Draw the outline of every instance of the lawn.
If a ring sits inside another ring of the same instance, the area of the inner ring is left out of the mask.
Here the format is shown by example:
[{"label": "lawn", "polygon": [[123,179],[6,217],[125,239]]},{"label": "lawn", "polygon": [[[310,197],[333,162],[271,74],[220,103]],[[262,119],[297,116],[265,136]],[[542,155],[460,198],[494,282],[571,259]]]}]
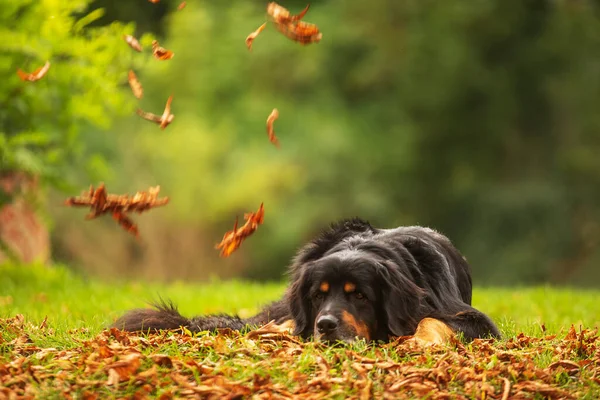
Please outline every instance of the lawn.
[{"label": "lawn", "polygon": [[168,284],[141,282],[105,282],[83,277],[64,267],[49,268],[6,265],[0,267],[0,398],[13,394],[40,397],[104,398],[128,396],[169,398],[173,397],[288,398],[525,398],[600,398],[600,342],[593,328],[600,325],[599,291],[544,287],[522,288],[475,288],[473,305],[491,316],[498,324],[504,336],[500,341],[481,340],[470,343],[459,342],[423,349],[402,338],[390,344],[371,345],[363,342],[331,348],[310,341],[306,342],[270,328],[242,333],[226,331],[194,335],[170,332],[154,335],[128,335],[104,328],[125,310],[142,306],[159,296],[174,300],[184,315],[223,312],[251,315],[263,304],[278,298],[285,289],[285,282],[263,284],[239,281],[214,281],[202,284],[176,282]]}]

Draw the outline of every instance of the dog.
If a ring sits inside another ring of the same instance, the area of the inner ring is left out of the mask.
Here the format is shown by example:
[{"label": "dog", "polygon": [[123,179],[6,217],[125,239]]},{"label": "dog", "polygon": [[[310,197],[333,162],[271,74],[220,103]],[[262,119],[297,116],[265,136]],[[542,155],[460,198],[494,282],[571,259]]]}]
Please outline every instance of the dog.
[{"label": "dog", "polygon": [[290,283],[281,300],[268,305],[258,314],[247,319],[223,314],[201,316],[189,319],[180,315],[173,303],[164,301],[154,305],[154,309],[137,309],[129,311],[112,325],[126,331],[153,331],[183,328],[195,332],[225,328],[241,330],[266,324],[271,321],[293,327],[293,335],[329,343],[340,342],[351,342],[357,339],[386,342],[395,337],[414,335],[425,341],[434,343],[447,341],[450,336],[458,334],[468,341],[477,338],[500,338],[500,331],[488,316],[472,307],[472,282],[469,264],[447,237],[429,228],[414,226],[385,229],[376,228],[366,221],[356,218],[336,222],[299,250],[293,259],[288,271]]}]

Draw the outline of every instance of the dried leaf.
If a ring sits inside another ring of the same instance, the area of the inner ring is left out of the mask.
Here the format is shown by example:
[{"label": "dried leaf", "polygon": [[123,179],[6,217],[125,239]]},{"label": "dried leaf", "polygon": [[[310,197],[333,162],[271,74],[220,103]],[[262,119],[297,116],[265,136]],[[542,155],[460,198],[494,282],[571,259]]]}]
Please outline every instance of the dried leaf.
[{"label": "dried leaf", "polygon": [[129,70],[128,77],[128,81],[134,95],[137,99],[141,99],[143,96],[143,88],[136,75],[133,70]]},{"label": "dried leaf", "polygon": [[504,383],[503,388],[503,393],[501,399],[502,400],[508,400],[508,399],[510,395],[510,391],[511,387],[509,379],[503,378],[502,379]]},{"label": "dried leaf", "polygon": [[246,222],[240,229],[237,228],[238,220],[236,219],[233,230],[226,232],[221,242],[214,247],[217,249],[221,249],[220,257],[227,257],[235,251],[247,237],[254,233],[258,226],[263,223],[264,217],[264,206],[262,202],[256,213],[248,213],[243,216]]},{"label": "dried leaf", "polygon": [[548,367],[549,371],[560,367],[570,372],[577,371],[579,370],[580,366],[575,362],[568,360],[562,360],[551,363]]},{"label": "dried leaf", "polygon": [[21,69],[17,69],[17,73],[20,79],[24,81],[37,81],[44,77],[48,71],[50,67],[50,63],[51,62],[47,61],[46,62],[42,67],[37,68],[34,72],[30,73],[25,72]]},{"label": "dried leaf", "polygon": [[173,363],[171,359],[168,355],[160,354],[156,354],[152,356],[151,357],[156,364],[160,366],[168,368],[172,368],[173,367]]},{"label": "dried leaf", "polygon": [[[39,335],[39,322],[30,322],[20,314],[10,318],[0,318],[0,340],[4,351],[0,366],[0,398],[44,398],[55,394],[68,399],[78,393],[81,398],[95,399],[94,393],[108,393],[115,398],[181,398],[188,397],[233,399],[242,398],[270,399],[377,398],[485,399],[523,399],[527,398],[572,399],[588,397],[600,382],[600,341],[595,330],[584,329],[565,339],[565,334],[536,337],[522,334],[503,340],[476,339],[468,345],[456,342],[443,346],[442,351],[429,347],[412,346],[408,339],[383,345],[374,343],[365,353],[353,346],[341,350],[325,351],[325,344],[299,339],[290,334],[290,320],[278,325],[273,321],[246,334],[230,329],[222,329],[213,334],[185,335],[168,332],[146,335],[134,334],[111,328],[88,339],[88,330],[82,329],[67,331],[86,335],[72,338],[81,345],[39,349],[32,339]],[[284,371],[286,379],[274,379],[268,373],[275,367]],[[169,351],[176,346],[177,352],[169,355],[148,353],[154,349]],[[578,373],[577,378],[565,379],[564,373]],[[98,192],[92,188],[84,195],[93,195]],[[45,327],[44,333],[50,334],[51,328]]]},{"label": "dried leaf", "polygon": [[171,105],[173,98],[172,94],[167,100],[163,114],[159,116],[155,114],[146,112],[138,108],[136,111],[138,115],[147,120],[158,124],[161,129],[163,130],[172,122],[174,118],[174,114],[171,113]]},{"label": "dried leaf", "polygon": [[118,378],[117,383],[122,381],[129,380],[131,376],[137,371],[141,364],[141,355],[138,353],[133,353],[126,355],[119,360],[106,366],[105,369],[109,371],[109,381],[116,378],[111,377],[111,371],[115,371]]},{"label": "dried leaf", "polygon": [[152,187],[146,192],[138,192],[133,196],[108,194],[103,183],[95,190],[92,185],[86,194],[85,191],[82,196],[69,198],[65,201],[65,205],[79,207],[90,207],[90,212],[85,219],[94,219],[104,214],[111,213],[113,217],[125,230],[138,236],[137,226],[133,222],[126,214],[132,212],[142,213],[152,208],[162,206],[168,204],[169,198],[158,198],[158,194],[160,190],[160,186]]},{"label": "dried leaf", "polygon": [[267,13],[272,20],[277,24],[287,24],[293,22],[299,21],[304,17],[308,10],[311,4],[309,4],[298,14],[294,16],[290,14],[289,10],[280,5],[275,2],[270,2],[267,6]]},{"label": "dried leaf", "polygon": [[262,25],[253,32],[249,34],[245,40],[246,45],[249,51],[253,50],[252,49],[252,44],[254,40],[265,28],[267,24],[268,23],[263,23]]},{"label": "dried leaf", "polygon": [[322,34],[318,28],[315,24],[309,23],[302,21],[298,21],[298,22],[286,24],[280,24],[276,25],[277,29],[287,37],[303,45],[314,43],[318,43],[322,38]]},{"label": "dried leaf", "polygon": [[279,31],[289,38],[303,45],[319,42],[322,38],[322,34],[315,24],[305,22],[300,20],[305,16],[309,8],[309,5],[296,16],[291,15],[287,9],[274,2],[272,2],[267,5],[267,14]]},{"label": "dried leaf", "polygon": [[272,111],[268,117],[266,123],[268,136],[271,143],[272,143],[277,147],[279,148],[280,146],[278,139],[275,134],[274,127],[274,123],[279,117],[279,113],[277,109],[276,108],[272,110]]},{"label": "dried leaf", "polygon": [[154,57],[159,60],[170,60],[174,55],[173,51],[167,50],[159,45],[158,41],[154,40],[152,42],[152,49]]},{"label": "dried leaf", "polygon": [[124,35],[123,38],[129,46],[133,49],[138,52],[142,52],[142,48],[140,43],[139,42],[134,36],[130,35]]}]

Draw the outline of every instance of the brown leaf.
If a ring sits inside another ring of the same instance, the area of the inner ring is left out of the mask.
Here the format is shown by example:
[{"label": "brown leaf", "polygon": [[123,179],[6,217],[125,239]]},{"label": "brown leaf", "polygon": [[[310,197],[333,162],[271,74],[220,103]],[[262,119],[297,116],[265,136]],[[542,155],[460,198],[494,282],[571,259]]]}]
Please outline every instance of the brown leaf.
[{"label": "brown leaf", "polygon": [[143,88],[136,75],[134,71],[133,70],[129,70],[128,77],[128,82],[134,95],[137,99],[141,99],[143,96]]},{"label": "brown leaf", "polygon": [[553,370],[557,368],[562,368],[570,372],[577,371],[578,371],[580,367],[579,364],[569,360],[560,360],[555,362],[554,362],[548,366],[548,370]]},{"label": "brown leaf", "polygon": [[156,364],[163,367],[169,368],[173,368],[173,363],[170,357],[166,355],[160,354],[156,354],[151,356],[151,357]]},{"label": "brown leaf", "polygon": [[108,386],[113,386],[117,387],[118,386],[121,379],[119,373],[114,369],[109,369],[108,372],[108,378],[106,382],[107,387]]},{"label": "brown leaf", "polygon": [[523,391],[531,393],[537,393],[552,399],[556,399],[560,398],[565,399],[572,399],[575,397],[573,395],[565,391],[542,382],[534,381],[524,381],[516,384],[512,387],[517,391]]},{"label": "brown leaf", "polygon": [[268,136],[271,143],[273,143],[276,147],[280,147],[278,139],[275,134],[274,127],[274,123],[279,117],[279,113],[277,109],[276,108],[272,110],[272,111],[268,117],[266,123]]},{"label": "brown leaf", "polygon": [[[124,356],[119,360],[106,366],[105,369],[109,371],[109,382],[113,382],[114,380],[118,378],[117,383],[123,381],[130,379],[131,375],[133,375],[141,365],[141,355],[138,353],[131,353]],[[115,372],[117,377],[115,378]],[[108,383],[109,385],[112,383]]]},{"label": "brown leaf", "polygon": [[220,257],[227,257],[235,251],[247,237],[254,233],[258,226],[264,222],[264,206],[262,202],[256,213],[248,213],[243,216],[246,222],[241,228],[237,229],[238,222],[236,218],[233,230],[226,232],[221,241],[214,247],[217,249],[221,249]]},{"label": "brown leaf", "polygon": [[318,43],[322,38],[322,34],[318,28],[315,24],[309,23],[303,21],[299,21],[295,23],[276,25],[277,29],[285,36],[303,45],[314,43]]},{"label": "brown leaf", "polygon": [[155,363],[152,367],[146,370],[139,373],[135,376],[135,380],[138,384],[143,382],[147,382],[151,381],[157,377],[158,371],[156,364]]},{"label": "brown leaf", "polygon": [[142,52],[142,47],[138,40],[134,36],[130,35],[123,35],[123,38],[128,45],[134,50],[138,52]]},{"label": "brown leaf", "polygon": [[246,45],[249,51],[253,50],[252,49],[252,44],[254,40],[265,28],[267,24],[268,23],[263,23],[261,26],[251,33],[249,34],[245,40]]},{"label": "brown leaf", "polygon": [[24,81],[37,81],[44,77],[48,71],[50,67],[50,63],[51,62],[47,61],[46,62],[42,67],[37,68],[34,72],[30,73],[25,72],[21,69],[17,69],[17,73],[20,79]]},{"label": "brown leaf", "polygon": [[566,336],[565,335],[565,340],[576,340],[577,338],[577,333],[573,324],[571,326]]},{"label": "brown leaf", "polygon": [[126,230],[137,236],[138,232],[137,227],[127,215],[127,213],[132,212],[142,213],[152,208],[166,205],[170,199],[166,197],[159,199],[158,194],[160,190],[160,186],[152,187],[146,192],[138,192],[133,196],[108,194],[103,183],[96,190],[91,185],[88,193],[84,192],[81,197],[70,197],[65,201],[65,205],[79,207],[90,207],[90,212],[85,219],[94,219],[99,216],[110,213],[117,222]]},{"label": "brown leaf", "polygon": [[163,114],[160,116],[150,113],[142,111],[144,110],[138,109],[136,111],[138,115],[147,120],[155,123],[159,125],[159,127],[163,130],[172,122],[174,118],[174,114],[171,113],[171,103],[173,99],[172,94],[167,100]]},{"label": "brown leaf", "polygon": [[174,54],[171,50],[167,50],[159,45],[158,41],[154,40],[152,42],[152,49],[154,57],[159,60],[169,60],[173,58]]},{"label": "brown leaf", "polygon": [[310,4],[305,7],[298,15],[291,15],[288,9],[285,8],[275,2],[270,2],[267,6],[267,13],[272,19],[276,24],[285,24],[298,21],[302,19],[308,11]]},{"label": "brown leaf", "polygon": [[268,15],[275,25],[277,29],[287,37],[303,45],[319,42],[322,38],[322,34],[315,24],[305,22],[301,20],[308,11],[309,5],[307,5],[305,9],[296,16],[291,15],[287,9],[274,2],[272,2],[267,5],[267,13]]},{"label": "brown leaf", "polygon": [[363,400],[369,400],[371,397],[372,381],[368,379],[365,382],[364,386],[360,392],[360,399]]},{"label": "brown leaf", "polygon": [[502,378],[504,384],[503,385],[503,393],[501,399],[502,400],[506,400],[509,398],[511,386],[509,380],[505,378]]}]

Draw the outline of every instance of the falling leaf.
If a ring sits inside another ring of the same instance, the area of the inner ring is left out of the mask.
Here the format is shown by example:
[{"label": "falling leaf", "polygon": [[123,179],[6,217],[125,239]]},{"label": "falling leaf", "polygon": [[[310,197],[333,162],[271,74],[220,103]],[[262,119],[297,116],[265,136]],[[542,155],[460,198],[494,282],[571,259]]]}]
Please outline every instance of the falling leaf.
[{"label": "falling leaf", "polygon": [[26,81],[37,81],[44,77],[48,71],[50,67],[50,63],[51,62],[47,61],[46,62],[42,67],[37,68],[34,72],[30,73],[25,72],[21,69],[17,69],[17,73],[21,80]]},{"label": "falling leaf", "polygon": [[277,24],[287,24],[293,22],[299,21],[305,16],[311,4],[309,4],[298,14],[294,16],[289,11],[289,10],[280,5],[275,2],[270,2],[267,6],[267,13],[273,20]]},{"label": "falling leaf", "polygon": [[103,183],[95,190],[92,185],[88,191],[83,193],[82,196],[69,198],[65,201],[65,205],[77,207],[90,207],[91,212],[86,215],[86,219],[94,219],[109,212],[113,217],[126,231],[138,236],[137,226],[133,222],[126,213],[133,212],[141,213],[153,208],[166,205],[170,201],[168,197],[162,198],[158,198],[158,194],[160,190],[160,186],[152,187],[146,192],[137,192],[134,196],[108,194]]},{"label": "falling leaf", "polygon": [[129,70],[128,79],[128,81],[134,95],[137,99],[141,99],[143,95],[143,88],[136,75],[133,70]]},{"label": "falling leaf", "polygon": [[294,16],[285,8],[274,2],[270,2],[267,6],[267,14],[276,26],[277,29],[287,37],[303,45],[319,42],[322,38],[322,34],[315,24],[305,22],[300,20],[306,15],[310,5],[308,5],[298,14]]},{"label": "falling leaf", "polygon": [[303,45],[319,42],[322,38],[322,34],[319,30],[315,24],[308,23],[303,21],[299,21],[292,24],[284,24],[276,25],[277,29],[287,37]]},{"label": "falling leaf", "polygon": [[130,35],[123,35],[123,38],[129,46],[133,49],[138,52],[141,52],[142,50],[141,44],[139,42],[134,36]]},{"label": "falling leaf", "polygon": [[248,47],[248,51],[252,49],[252,44],[254,40],[265,28],[267,24],[268,23],[263,23],[262,25],[253,32],[247,36],[245,40],[246,46]]},{"label": "falling leaf", "polygon": [[181,11],[182,10],[186,7],[186,2],[184,1],[182,2],[181,2],[177,8],[177,10]]},{"label": "falling leaf", "polygon": [[159,60],[170,60],[174,55],[173,51],[167,50],[159,45],[158,41],[154,40],[152,42],[152,48],[154,57]]},{"label": "falling leaf", "polygon": [[235,251],[247,237],[254,233],[258,226],[264,222],[264,207],[262,202],[256,213],[248,213],[243,216],[246,222],[241,228],[237,228],[238,222],[237,218],[233,230],[226,232],[221,242],[214,247],[221,250],[220,256],[227,257]]},{"label": "falling leaf", "polygon": [[164,110],[161,116],[152,113],[144,112],[143,110],[139,109],[136,111],[138,115],[147,120],[158,124],[163,131],[174,119],[174,114],[171,113],[171,103],[173,98],[172,94],[168,99]]},{"label": "falling leaf", "polygon": [[266,125],[267,127],[267,131],[270,142],[274,144],[275,146],[279,148],[280,146],[278,139],[275,134],[274,129],[274,123],[279,117],[279,113],[277,109],[275,108],[270,114],[267,119]]}]

